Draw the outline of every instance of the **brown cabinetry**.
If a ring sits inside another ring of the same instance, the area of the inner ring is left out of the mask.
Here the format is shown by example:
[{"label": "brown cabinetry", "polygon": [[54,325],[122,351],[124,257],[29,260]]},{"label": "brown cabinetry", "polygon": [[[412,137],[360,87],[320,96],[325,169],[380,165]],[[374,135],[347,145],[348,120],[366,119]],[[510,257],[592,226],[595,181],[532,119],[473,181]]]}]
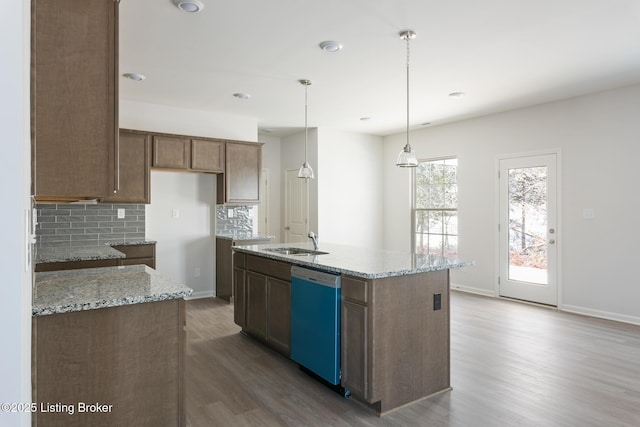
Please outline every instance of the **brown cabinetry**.
[{"label": "brown cabinetry", "polygon": [[[157,426],[161,425],[186,426],[184,390],[184,369],[186,338],[185,327],[185,303],[183,299],[162,301],[34,317],[32,323],[33,401],[44,405],[67,404],[72,406],[73,412],[53,408],[34,412],[34,425],[51,426]],[[82,411],[79,405],[84,403],[94,405],[98,402],[105,411]]]},{"label": "brown cabinetry", "polygon": [[[288,356],[290,349],[290,272],[291,264],[243,254],[234,254],[235,263],[234,274],[236,293],[234,309],[234,321],[248,333],[264,342],[281,353]],[[245,283],[240,283],[241,279]]]},{"label": "brown cabinetry", "polygon": [[236,240],[218,237],[216,240],[216,297],[230,302],[235,293],[233,282],[234,260],[232,247],[238,244],[245,245],[253,245],[267,242],[264,240]]},{"label": "brown cabinetry", "polygon": [[225,140],[194,138],[188,136],[174,135],[157,135],[153,134],[153,167],[162,169],[181,170],[210,173],[223,173],[225,165]]},{"label": "brown cabinetry", "polygon": [[159,168],[185,170],[190,168],[191,150],[190,140],[188,137],[153,135],[153,160],[152,167]]},{"label": "brown cabinetry", "polygon": [[[254,204],[259,203],[260,199],[259,185],[262,157],[260,144],[235,142],[227,142],[226,147],[226,159],[224,179],[223,203],[239,204]],[[219,203],[221,203],[221,186],[219,180],[218,191],[218,195]]]},{"label": "brown cabinetry", "polygon": [[[346,276],[342,276],[341,351],[342,379],[341,384],[357,397],[371,404],[377,412],[382,414],[398,407],[450,388],[449,351],[449,303],[448,270],[369,280]],[[435,293],[441,295],[441,309],[435,311],[433,301]]]},{"label": "brown cabinetry", "polygon": [[150,203],[150,176],[151,154],[151,137],[147,134],[121,129],[119,132],[119,144],[120,160],[119,165],[120,177],[119,190],[113,195],[102,199],[102,202],[109,203],[135,203],[146,204]]},{"label": "brown cabinetry", "polygon": [[32,0],[31,96],[32,166],[32,191],[38,201],[57,201],[99,198],[112,195],[117,186],[118,152],[117,68],[118,2],[113,0]]},{"label": "brown cabinetry", "polygon": [[207,172],[222,173],[224,172],[225,160],[225,142],[221,141],[198,139],[191,139],[191,168],[194,170]]}]

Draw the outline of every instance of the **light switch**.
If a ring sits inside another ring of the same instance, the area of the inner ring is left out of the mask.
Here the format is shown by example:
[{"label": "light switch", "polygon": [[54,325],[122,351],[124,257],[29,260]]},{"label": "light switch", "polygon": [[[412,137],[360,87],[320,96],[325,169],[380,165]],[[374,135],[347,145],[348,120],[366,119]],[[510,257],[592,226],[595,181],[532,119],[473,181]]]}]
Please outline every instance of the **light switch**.
[{"label": "light switch", "polygon": [[117,211],[117,218],[120,219],[124,219],[125,217],[125,209],[121,208],[118,208]]},{"label": "light switch", "polygon": [[583,211],[583,219],[594,219],[595,217],[595,212],[594,208],[584,208]]}]

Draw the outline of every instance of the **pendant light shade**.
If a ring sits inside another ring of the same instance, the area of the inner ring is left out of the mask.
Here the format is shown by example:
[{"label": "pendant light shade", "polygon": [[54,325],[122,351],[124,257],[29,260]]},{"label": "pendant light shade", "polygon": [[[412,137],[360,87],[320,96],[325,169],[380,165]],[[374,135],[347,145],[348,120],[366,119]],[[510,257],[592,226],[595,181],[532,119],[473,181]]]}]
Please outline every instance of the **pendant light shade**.
[{"label": "pendant light shade", "polygon": [[304,80],[299,80],[299,83],[305,86],[305,159],[298,172],[298,178],[309,179],[315,178],[313,169],[308,162],[307,155],[308,136],[307,115],[307,87],[312,84],[310,80],[302,79]]},{"label": "pendant light shade", "polygon": [[410,40],[416,38],[416,32],[409,30],[400,33],[400,38],[406,41],[407,49],[406,72],[406,99],[407,103],[406,108],[406,144],[397,157],[396,166],[403,167],[418,167],[418,162],[417,157],[409,142],[409,105],[410,107],[409,98],[410,89],[409,80],[409,71],[410,65],[409,61],[410,55]]}]

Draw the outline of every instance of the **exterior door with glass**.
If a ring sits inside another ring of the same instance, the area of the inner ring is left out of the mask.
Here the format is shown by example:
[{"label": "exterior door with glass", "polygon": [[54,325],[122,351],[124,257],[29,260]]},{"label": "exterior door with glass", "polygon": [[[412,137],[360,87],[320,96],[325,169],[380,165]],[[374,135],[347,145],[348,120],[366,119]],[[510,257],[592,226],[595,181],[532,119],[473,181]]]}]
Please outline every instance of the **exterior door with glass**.
[{"label": "exterior door with glass", "polygon": [[551,153],[499,159],[499,274],[498,278],[499,295],[554,306],[558,304],[558,258],[557,244],[558,240],[557,219],[557,153]]}]

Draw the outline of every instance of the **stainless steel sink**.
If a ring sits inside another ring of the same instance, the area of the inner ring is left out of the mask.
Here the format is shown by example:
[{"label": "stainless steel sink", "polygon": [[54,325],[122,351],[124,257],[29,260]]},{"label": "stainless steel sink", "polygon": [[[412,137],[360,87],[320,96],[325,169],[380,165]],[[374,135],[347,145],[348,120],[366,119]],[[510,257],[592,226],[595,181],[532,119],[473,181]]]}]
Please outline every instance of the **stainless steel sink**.
[{"label": "stainless steel sink", "polygon": [[273,252],[284,255],[304,256],[308,256],[328,254],[328,252],[324,252],[320,251],[293,247],[284,247],[280,248],[267,248],[263,250]]}]

